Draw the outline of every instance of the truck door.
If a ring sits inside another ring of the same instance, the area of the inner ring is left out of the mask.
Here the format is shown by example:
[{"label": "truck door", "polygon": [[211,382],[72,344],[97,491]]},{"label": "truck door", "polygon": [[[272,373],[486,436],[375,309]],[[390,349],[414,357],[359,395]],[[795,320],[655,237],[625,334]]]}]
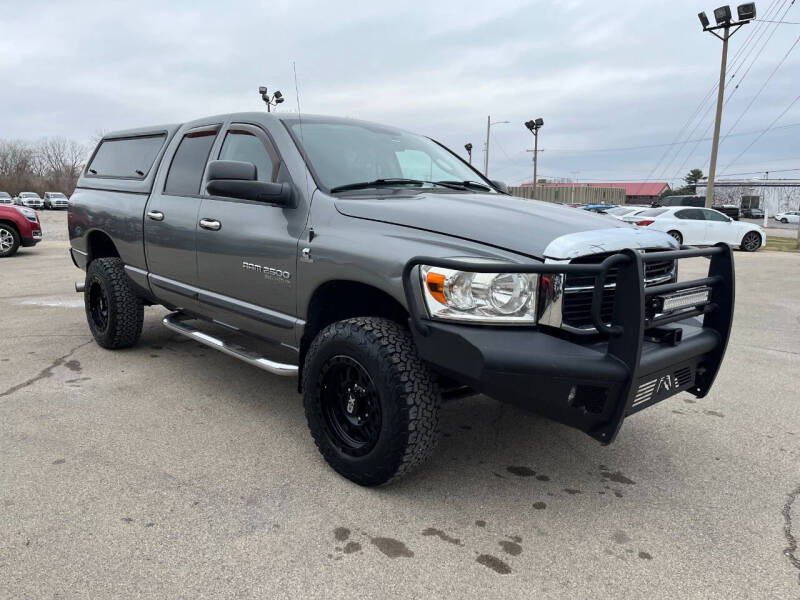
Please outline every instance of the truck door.
[{"label": "truck door", "polygon": [[[202,199],[198,217],[197,250],[201,309],[203,314],[222,322],[282,343],[293,344],[296,307],[296,290],[297,244],[307,219],[307,209],[287,208],[263,202],[210,196]],[[269,137],[261,128],[251,124],[231,123],[225,131],[217,159],[248,162],[256,165],[258,180],[291,183],[290,177]]]},{"label": "truck door", "polygon": [[201,198],[201,185],[206,165],[220,125],[216,124],[190,129],[178,140],[172,142],[178,145],[173,154],[165,154],[165,162],[154,183],[153,189],[145,210],[144,223],[145,252],[151,288],[158,298],[178,308],[196,310],[198,278],[196,256],[196,234]]}]

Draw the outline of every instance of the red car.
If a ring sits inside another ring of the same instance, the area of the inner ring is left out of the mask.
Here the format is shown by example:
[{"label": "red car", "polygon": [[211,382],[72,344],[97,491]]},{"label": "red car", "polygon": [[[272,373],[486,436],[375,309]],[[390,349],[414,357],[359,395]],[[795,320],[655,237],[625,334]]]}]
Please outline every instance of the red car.
[{"label": "red car", "polygon": [[36,245],[42,238],[42,231],[36,211],[30,208],[11,205],[0,205],[0,257],[8,257],[14,255],[20,246],[27,247]]}]

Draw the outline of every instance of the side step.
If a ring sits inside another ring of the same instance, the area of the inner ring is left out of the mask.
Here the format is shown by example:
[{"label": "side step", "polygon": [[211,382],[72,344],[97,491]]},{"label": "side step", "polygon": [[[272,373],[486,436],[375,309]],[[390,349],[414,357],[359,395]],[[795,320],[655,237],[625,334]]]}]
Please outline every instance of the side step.
[{"label": "side step", "polygon": [[287,376],[298,376],[298,365],[281,363],[270,360],[260,355],[239,347],[231,345],[220,339],[200,331],[186,324],[183,320],[191,318],[181,313],[173,313],[163,319],[163,324],[171,330],[242,361],[276,375]]}]

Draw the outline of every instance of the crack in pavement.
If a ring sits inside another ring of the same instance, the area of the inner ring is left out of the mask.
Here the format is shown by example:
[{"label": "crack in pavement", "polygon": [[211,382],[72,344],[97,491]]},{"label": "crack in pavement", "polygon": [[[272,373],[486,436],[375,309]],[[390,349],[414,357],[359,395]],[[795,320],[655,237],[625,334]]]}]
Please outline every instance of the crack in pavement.
[{"label": "crack in pavement", "polygon": [[93,342],[93,340],[90,340],[78,345],[62,356],[57,358],[47,367],[41,371],[35,376],[22,383],[13,386],[0,394],[0,398],[10,395],[21,389],[25,388],[43,379],[50,377],[52,374],[52,370],[61,365],[75,353],[79,349]]},{"label": "crack in pavement", "polygon": [[[786,502],[782,510],[782,514],[784,518],[784,534],[788,542],[788,546],[783,551],[788,558],[792,565],[800,571],[800,558],[796,554],[798,547],[798,543],[792,531],[792,517],[791,512],[792,506],[800,493],[800,485],[789,494]],[[800,585],[800,575],[798,575],[798,582]]]}]

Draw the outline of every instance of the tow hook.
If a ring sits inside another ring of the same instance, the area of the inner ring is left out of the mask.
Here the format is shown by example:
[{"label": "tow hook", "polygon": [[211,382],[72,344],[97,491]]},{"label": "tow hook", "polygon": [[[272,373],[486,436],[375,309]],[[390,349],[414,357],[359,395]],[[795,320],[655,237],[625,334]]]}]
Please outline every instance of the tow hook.
[{"label": "tow hook", "polygon": [[75,291],[78,293],[83,293],[85,288],[85,282],[83,282],[77,281],[79,282],[75,282]]}]

